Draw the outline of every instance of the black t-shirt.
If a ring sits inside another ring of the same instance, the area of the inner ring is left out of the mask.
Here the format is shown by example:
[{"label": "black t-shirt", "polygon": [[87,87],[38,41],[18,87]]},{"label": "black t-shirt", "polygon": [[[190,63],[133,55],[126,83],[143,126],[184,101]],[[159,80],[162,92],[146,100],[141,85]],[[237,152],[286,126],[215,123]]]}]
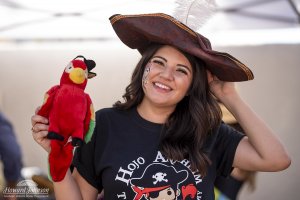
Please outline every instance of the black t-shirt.
[{"label": "black t-shirt", "polygon": [[153,123],[145,120],[138,114],[136,108],[128,111],[121,111],[114,108],[108,108],[97,111],[96,116],[96,127],[91,141],[82,147],[76,149],[73,164],[84,178],[100,192],[103,188],[105,192],[104,198],[109,200],[122,199],[138,200],[155,199],[168,199],[187,200],[191,199],[214,200],[214,183],[215,177],[221,175],[225,176],[229,175],[232,169],[232,164],[236,148],[242,137],[242,135],[223,123],[208,138],[205,145],[212,163],[208,169],[208,174],[204,177],[196,171],[192,171],[188,160],[175,161],[166,158],[158,149],[160,133],[162,129],[162,125]]}]

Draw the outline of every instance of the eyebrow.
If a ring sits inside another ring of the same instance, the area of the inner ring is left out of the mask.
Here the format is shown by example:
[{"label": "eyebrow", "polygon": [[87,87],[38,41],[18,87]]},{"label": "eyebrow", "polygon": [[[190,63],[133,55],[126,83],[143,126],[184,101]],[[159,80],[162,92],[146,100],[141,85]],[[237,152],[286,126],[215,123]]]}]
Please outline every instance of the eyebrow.
[{"label": "eyebrow", "polygon": [[[177,66],[180,66],[185,68],[191,73],[192,73],[189,67],[185,65],[181,64],[177,64]],[[167,59],[163,57],[157,55],[152,57],[153,58],[159,58],[165,61],[166,63],[167,61]]]}]

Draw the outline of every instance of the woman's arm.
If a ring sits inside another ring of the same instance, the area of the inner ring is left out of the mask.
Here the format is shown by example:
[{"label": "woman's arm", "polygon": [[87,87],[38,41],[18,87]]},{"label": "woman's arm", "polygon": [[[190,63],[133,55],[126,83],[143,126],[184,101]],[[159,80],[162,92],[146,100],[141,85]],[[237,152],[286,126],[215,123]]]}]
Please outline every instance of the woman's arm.
[{"label": "woman's arm", "polygon": [[[65,200],[63,199],[69,200],[67,199],[74,200],[79,200],[84,199],[83,196],[80,191],[79,186],[76,182],[71,173],[70,170],[68,170],[65,177],[62,181],[58,182],[53,182],[54,187],[55,197],[58,200]],[[95,197],[94,200],[96,199]]]},{"label": "woman's arm", "polygon": [[[57,200],[79,200],[83,199],[86,200],[93,200],[97,199],[98,190],[91,185],[79,174],[75,168],[72,175],[69,169],[65,177],[62,181],[58,182],[53,182],[54,188],[55,196]],[[33,115],[31,119],[32,127],[32,135],[35,141],[49,153],[51,149],[50,144],[50,140],[46,137],[48,133],[48,120],[41,116],[37,115]]]},{"label": "woman's arm", "polygon": [[82,196],[84,200],[93,200],[97,199],[98,194],[98,190],[87,182],[79,173],[75,167],[72,174],[77,183],[80,190]]},{"label": "woman's arm", "polygon": [[260,117],[256,115],[253,111],[240,97],[237,93],[235,93],[223,99],[223,102],[227,108],[231,111],[247,135],[247,137],[243,138],[237,148],[236,153],[234,160],[234,166],[240,168],[249,170],[262,171],[279,171],[287,168],[290,164],[290,159],[284,147],[280,141],[273,132],[264,122]]},{"label": "woman's arm", "polygon": [[96,188],[95,188],[91,185],[80,175],[76,169],[75,167],[72,175],[69,169],[65,177],[62,181],[58,182],[54,182],[54,186],[55,196],[57,200],[82,200],[80,199],[87,200],[96,200],[97,198],[98,192]]},{"label": "woman's arm", "polygon": [[265,123],[242,99],[237,92],[233,83],[220,81],[215,77],[208,73],[208,78],[211,91],[225,106],[234,116],[245,132],[247,136],[242,139],[237,148],[234,159],[233,166],[243,169],[253,171],[279,171],[285,169],[290,165],[291,161],[283,145],[270,128]]}]

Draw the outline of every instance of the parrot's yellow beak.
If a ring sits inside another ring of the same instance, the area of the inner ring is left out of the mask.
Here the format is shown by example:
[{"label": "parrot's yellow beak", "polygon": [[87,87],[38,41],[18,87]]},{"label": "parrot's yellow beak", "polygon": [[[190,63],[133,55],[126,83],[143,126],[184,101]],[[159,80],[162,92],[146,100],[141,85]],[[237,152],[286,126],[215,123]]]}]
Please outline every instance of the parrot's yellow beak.
[{"label": "parrot's yellow beak", "polygon": [[69,76],[72,81],[77,84],[80,84],[84,82],[86,78],[85,75],[85,71],[83,69],[79,68],[74,68],[70,73],[70,75]]}]

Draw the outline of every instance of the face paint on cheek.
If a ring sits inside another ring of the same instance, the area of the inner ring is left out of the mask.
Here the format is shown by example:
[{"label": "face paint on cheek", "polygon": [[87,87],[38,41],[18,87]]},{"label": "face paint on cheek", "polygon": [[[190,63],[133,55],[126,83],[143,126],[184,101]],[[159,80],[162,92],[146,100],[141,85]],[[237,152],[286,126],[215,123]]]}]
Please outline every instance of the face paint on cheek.
[{"label": "face paint on cheek", "polygon": [[150,72],[151,66],[152,65],[147,65],[144,71],[143,77],[142,80],[142,84],[144,88],[147,84],[148,82],[148,76]]}]

